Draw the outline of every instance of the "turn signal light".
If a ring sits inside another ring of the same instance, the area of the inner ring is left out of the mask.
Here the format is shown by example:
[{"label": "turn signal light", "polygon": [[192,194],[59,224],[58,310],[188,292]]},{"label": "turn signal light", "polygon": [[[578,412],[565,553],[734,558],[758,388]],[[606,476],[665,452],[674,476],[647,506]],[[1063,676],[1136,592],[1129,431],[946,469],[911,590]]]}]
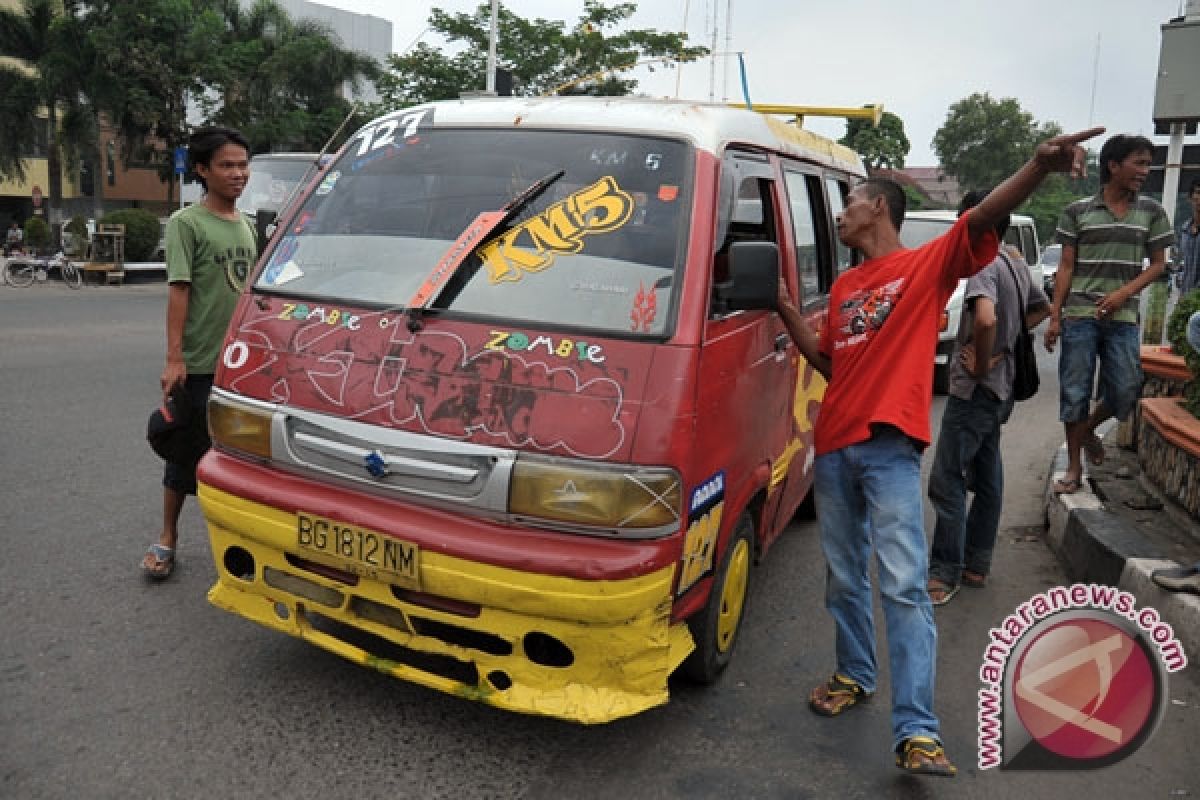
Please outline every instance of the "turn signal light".
[{"label": "turn signal light", "polygon": [[270,413],[240,405],[214,393],[209,399],[208,414],[211,436],[215,446],[268,460],[272,455],[271,444],[272,417]]}]

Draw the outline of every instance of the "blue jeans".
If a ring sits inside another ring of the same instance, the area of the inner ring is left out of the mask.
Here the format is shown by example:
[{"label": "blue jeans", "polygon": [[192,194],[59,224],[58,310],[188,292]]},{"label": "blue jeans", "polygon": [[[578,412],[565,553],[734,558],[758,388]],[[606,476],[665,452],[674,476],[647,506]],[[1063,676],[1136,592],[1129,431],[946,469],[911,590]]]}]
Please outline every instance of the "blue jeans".
[{"label": "blue jeans", "polygon": [[1092,390],[1095,380],[1097,358],[1100,364],[1099,399],[1117,419],[1124,420],[1133,409],[1140,396],[1142,377],[1140,357],[1140,337],[1138,325],[1127,322],[1114,322],[1083,318],[1068,318],[1063,321],[1061,333],[1062,348],[1059,362],[1060,400],[1060,420],[1065,423],[1082,422],[1089,417]]},{"label": "blue jeans", "polygon": [[[1001,428],[1007,404],[984,387],[978,385],[969,401],[952,396],[947,398],[927,492],[937,515],[930,559],[929,576],[952,586],[959,585],[963,568],[980,575],[988,575],[1001,515],[1003,491],[1003,471],[1000,448]],[[968,513],[966,499],[967,490],[975,492]]]},{"label": "blue jeans", "polygon": [[880,427],[869,440],[815,458],[815,494],[822,546],[827,562],[826,606],[835,622],[837,671],[873,693],[877,684],[876,647],[869,562],[874,548],[886,625],[892,688],[892,720],[894,745],[913,735],[928,735],[940,741],[939,724],[932,711],[936,662],[936,629],[926,587],[927,564],[923,519],[919,452],[909,438],[893,427]]}]

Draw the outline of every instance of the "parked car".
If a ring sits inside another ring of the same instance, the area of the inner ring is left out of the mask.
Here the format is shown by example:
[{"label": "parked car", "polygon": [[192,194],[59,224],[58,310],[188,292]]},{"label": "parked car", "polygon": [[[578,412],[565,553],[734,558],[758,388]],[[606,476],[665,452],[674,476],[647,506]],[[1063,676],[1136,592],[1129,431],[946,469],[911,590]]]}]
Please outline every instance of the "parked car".
[{"label": "parked car", "polygon": [[1052,296],[1057,272],[1062,257],[1062,244],[1052,244],[1046,246],[1042,251],[1038,264],[1042,272],[1044,288],[1048,296]]},{"label": "parked car", "polygon": [[[959,335],[966,281],[962,280],[951,297],[942,318],[934,367],[934,391],[943,395],[947,390],[950,361]],[[957,218],[956,212],[947,210],[913,211],[907,213],[900,234],[901,243],[908,248],[918,247],[947,231]],[[1027,215],[1013,214],[1004,241],[1005,245],[1016,249],[1029,266],[1031,278],[1037,284],[1043,281],[1040,263],[1037,233],[1033,219]]]}]

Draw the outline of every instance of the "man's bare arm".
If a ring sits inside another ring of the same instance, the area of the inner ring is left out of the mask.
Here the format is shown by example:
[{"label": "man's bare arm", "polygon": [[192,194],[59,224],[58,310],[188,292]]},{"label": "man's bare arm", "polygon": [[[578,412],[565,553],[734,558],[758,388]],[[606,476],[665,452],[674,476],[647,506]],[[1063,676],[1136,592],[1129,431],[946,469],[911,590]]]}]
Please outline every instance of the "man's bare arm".
[{"label": "man's bare arm", "polygon": [[812,366],[828,380],[831,373],[831,360],[819,352],[819,338],[816,332],[802,316],[791,300],[784,283],[780,281],[777,309],[786,328],[800,351]]},{"label": "man's bare arm", "polygon": [[1086,152],[1079,144],[1104,132],[1104,127],[1096,127],[1080,132],[1057,136],[1039,144],[1033,157],[1015,173],[990,192],[982,201],[969,212],[968,225],[972,239],[993,228],[1005,215],[1010,213],[1029,197],[1047,175],[1053,172],[1068,172],[1074,177],[1083,177],[1086,173]]}]

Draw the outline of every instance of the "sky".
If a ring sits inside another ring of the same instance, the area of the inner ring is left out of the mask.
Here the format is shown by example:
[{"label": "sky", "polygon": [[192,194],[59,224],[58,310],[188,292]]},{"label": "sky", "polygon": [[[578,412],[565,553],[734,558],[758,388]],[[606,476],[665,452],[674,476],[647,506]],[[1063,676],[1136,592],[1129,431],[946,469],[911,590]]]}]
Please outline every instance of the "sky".
[{"label": "sky", "polygon": [[[986,3],[970,0],[750,0],[640,0],[631,27],[687,32],[691,42],[712,46],[712,17],[717,16],[717,51],[743,53],[751,102],[846,106],[880,103],[903,120],[911,146],[906,166],[936,166],[931,141],[952,104],[975,92],[988,92],[995,98],[1013,97],[1038,122],[1058,122],[1067,132],[1101,124],[1111,133],[1141,133],[1164,145],[1168,138],[1153,136],[1152,112],[1163,23],[1183,13],[1184,0],[1007,0]],[[673,70],[638,68],[639,92],[656,96],[677,96],[697,100],[742,100],[735,56],[713,70],[707,61],[685,65],[678,76]],[[426,27],[430,11],[435,5],[448,13],[471,12],[480,0],[319,0],[327,5],[380,17],[393,22],[393,49],[401,52],[419,40],[436,46],[444,43]],[[522,17],[575,22],[583,9],[582,0],[507,0],[503,5]],[[844,121],[809,118],[805,127],[835,138],[844,134]]]}]

